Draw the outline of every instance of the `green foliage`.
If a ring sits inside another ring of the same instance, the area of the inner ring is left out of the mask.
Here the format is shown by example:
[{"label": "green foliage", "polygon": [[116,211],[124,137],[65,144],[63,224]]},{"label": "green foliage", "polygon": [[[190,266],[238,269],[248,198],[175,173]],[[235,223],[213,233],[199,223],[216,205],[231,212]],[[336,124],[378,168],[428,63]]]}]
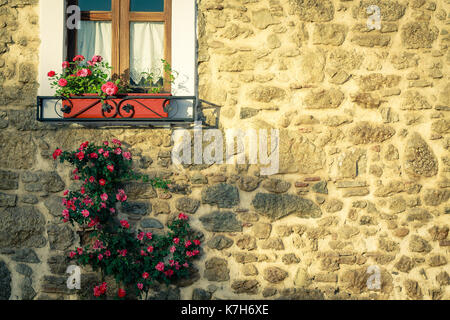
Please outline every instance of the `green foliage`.
[{"label": "green foliage", "polygon": [[148,93],[159,93],[163,91],[164,81],[169,82],[167,83],[173,84],[178,74],[176,71],[172,70],[171,65],[165,60],[161,58],[162,65],[163,63],[163,68],[162,72],[158,70],[153,72],[142,72],[141,75],[142,79],[141,82],[144,87],[148,88]]}]

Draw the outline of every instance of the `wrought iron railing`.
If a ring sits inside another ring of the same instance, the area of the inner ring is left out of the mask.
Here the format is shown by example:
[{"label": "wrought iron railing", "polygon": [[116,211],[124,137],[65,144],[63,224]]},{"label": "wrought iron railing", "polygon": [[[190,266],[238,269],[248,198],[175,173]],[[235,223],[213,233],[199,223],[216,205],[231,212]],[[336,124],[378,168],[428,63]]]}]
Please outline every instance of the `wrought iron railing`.
[{"label": "wrought iron railing", "polygon": [[[102,122],[119,124],[124,123],[128,125],[134,123],[170,124],[191,123],[197,120],[198,112],[198,102],[196,96],[177,96],[163,95],[157,96],[141,95],[126,95],[110,97],[103,99],[98,96],[79,96],[73,97],[37,96],[37,120],[43,122],[64,123],[64,122],[87,123],[98,123]],[[150,100],[163,100],[163,102],[158,104],[163,108],[154,108],[147,102]],[[84,100],[89,100],[84,106],[75,112],[74,104]],[[136,116],[143,112],[147,113],[149,117]]]}]

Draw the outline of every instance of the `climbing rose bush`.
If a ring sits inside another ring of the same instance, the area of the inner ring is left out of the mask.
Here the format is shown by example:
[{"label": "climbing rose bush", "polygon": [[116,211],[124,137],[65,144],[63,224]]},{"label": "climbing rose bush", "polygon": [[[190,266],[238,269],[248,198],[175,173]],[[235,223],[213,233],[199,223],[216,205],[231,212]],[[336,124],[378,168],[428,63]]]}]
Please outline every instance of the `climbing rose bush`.
[{"label": "climbing rose bush", "polygon": [[[155,188],[168,189],[168,182],[160,179],[150,179],[146,176],[135,173],[132,168],[132,154],[122,148],[122,143],[116,139],[110,142],[106,141],[100,146],[84,141],[76,151],[63,151],[57,148],[52,157],[62,163],[67,162],[76,168],[72,171],[73,179],[83,181],[80,190],[73,191],[65,190],[62,202],[64,207],[61,218],[64,222],[91,229],[92,244],[77,248],[69,254],[69,257],[84,266],[88,265],[101,272],[102,278],[112,275],[119,286],[117,298],[122,299],[127,297],[126,288],[132,288],[136,296],[146,299],[152,284],[164,282],[168,284],[178,279],[188,277],[193,261],[200,253],[201,242],[194,237],[188,222],[190,218],[182,212],[168,226],[168,232],[164,236],[133,229],[128,221],[117,219],[117,205],[126,206],[127,198],[124,186],[126,182],[138,180],[149,182]],[[98,298],[105,298],[108,285],[104,282],[93,288],[93,295]]]}]

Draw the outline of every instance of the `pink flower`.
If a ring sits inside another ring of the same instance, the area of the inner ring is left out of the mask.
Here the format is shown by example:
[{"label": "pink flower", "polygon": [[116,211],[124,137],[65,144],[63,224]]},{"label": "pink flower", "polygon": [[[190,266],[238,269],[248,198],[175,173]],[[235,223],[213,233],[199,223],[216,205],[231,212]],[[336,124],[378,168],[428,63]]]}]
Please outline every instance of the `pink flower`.
[{"label": "pink flower", "polygon": [[69,253],[69,257],[72,258],[75,256],[76,256],[76,252],[72,251]]},{"label": "pink flower", "polygon": [[104,157],[107,158],[109,157],[109,151],[105,151],[103,154]]},{"label": "pink flower", "polygon": [[146,235],[147,239],[151,240],[152,238],[152,233],[151,232],[147,232]]},{"label": "pink flower", "polygon": [[90,184],[91,183],[95,182],[95,179],[92,175],[89,179]]},{"label": "pink flower", "polygon": [[143,256],[147,256],[147,252],[146,254],[145,251],[141,249],[140,253],[142,257]]},{"label": "pink flower", "polygon": [[145,272],[142,274],[142,278],[144,279],[148,279],[149,275],[149,273]]},{"label": "pink flower", "polygon": [[123,151],[119,148],[116,148],[114,151],[115,154],[120,155],[122,152]]},{"label": "pink flower", "polygon": [[106,182],[104,179],[100,179],[99,182],[100,185],[103,186],[107,183]]},{"label": "pink flower", "polygon": [[56,71],[51,71],[49,72],[48,73],[48,77],[54,77],[56,73],[54,72]]},{"label": "pink flower", "polygon": [[117,145],[120,146],[121,146],[121,141],[117,139],[113,139],[112,142],[112,143]]},{"label": "pink flower", "polygon": [[165,272],[166,276],[171,277],[174,273],[174,271],[170,269]]},{"label": "pink flower", "polygon": [[86,77],[91,75],[92,73],[93,72],[89,69],[84,68],[86,69],[82,69],[76,72],[78,73],[76,75],[79,77]]},{"label": "pink flower", "polygon": [[143,288],[143,284],[142,283],[138,283],[137,286],[139,290],[142,290]]},{"label": "pink flower", "polygon": [[189,264],[187,262],[183,264],[183,267],[188,268],[189,266]]},{"label": "pink flower", "polygon": [[81,151],[75,154],[75,155],[80,161],[83,160],[85,155],[84,152]]},{"label": "pink flower", "polygon": [[95,286],[94,289],[94,296],[98,297],[106,293],[107,289],[107,284],[105,281],[103,284],[99,286]]},{"label": "pink flower", "polygon": [[108,141],[104,141],[103,143],[106,147],[107,145],[108,147],[109,143]]},{"label": "pink flower", "polygon": [[88,148],[86,147],[90,144],[89,143],[87,140],[86,142],[84,142],[81,144],[79,149],[80,151],[86,148]]},{"label": "pink flower", "polygon": [[180,240],[179,238],[174,238],[173,241],[175,244],[179,244]]},{"label": "pink flower", "polygon": [[73,60],[74,62],[77,61],[84,61],[85,59],[85,57],[81,55],[76,55]]},{"label": "pink flower", "polygon": [[165,267],[163,262],[159,262],[156,266],[156,268],[155,266],[156,270],[161,271],[161,272],[164,271],[164,267]]},{"label": "pink flower", "polygon": [[58,149],[55,150],[53,154],[53,159],[56,160],[58,156],[59,157],[62,153],[62,150],[58,148]]},{"label": "pink flower", "polygon": [[92,153],[89,155],[91,157],[89,158],[98,159],[98,154],[96,153]]},{"label": "pink flower", "polygon": [[98,255],[98,259],[100,262],[103,258],[103,255],[101,254]]},{"label": "pink flower", "polygon": [[189,240],[187,241],[185,241],[185,247],[187,248],[193,243]]},{"label": "pink flower", "polygon": [[147,251],[150,253],[152,253],[154,249],[153,246],[149,246],[148,248],[147,246]]},{"label": "pink flower", "polygon": [[81,178],[77,175],[74,175],[73,179],[74,177],[74,180],[78,180]]},{"label": "pink flower", "polygon": [[69,190],[65,190],[63,194],[65,196],[67,196],[69,192]]},{"label": "pink flower", "polygon": [[120,255],[124,257],[126,256],[127,252],[127,250],[125,249],[121,250],[117,250],[117,251],[119,254]]},{"label": "pink flower", "polygon": [[58,81],[58,85],[61,87],[63,87],[67,86],[68,82],[66,79],[62,78]]},{"label": "pink flower", "polygon": [[114,166],[112,165],[107,165],[107,169],[111,172],[115,171],[114,170]]},{"label": "pink flower", "polygon": [[90,214],[88,210],[84,209],[82,212],[82,214],[84,217],[88,217]]},{"label": "pink flower", "polygon": [[110,208],[110,212],[113,213],[117,212],[116,211],[114,208]]},{"label": "pink flower", "polygon": [[105,252],[105,256],[109,257],[111,254],[109,250],[106,250]]},{"label": "pink flower", "polygon": [[77,248],[77,251],[79,255],[82,255],[83,253],[83,249],[81,248]]},{"label": "pink flower", "polygon": [[174,246],[173,245],[170,249],[170,252],[173,253],[176,251],[176,247]]},{"label": "pink flower", "polygon": [[92,58],[92,62],[97,63],[102,62],[103,60],[103,58],[99,55],[94,55]]},{"label": "pink flower", "polygon": [[109,96],[112,96],[117,94],[118,92],[118,87],[112,82],[106,82],[101,88],[101,90]]},{"label": "pink flower", "polygon": [[107,201],[108,199],[108,195],[105,193],[104,193],[99,197],[103,200],[101,201]]},{"label": "pink flower", "polygon": [[129,221],[123,220],[121,220],[120,223],[124,229],[125,227],[127,230],[130,226],[128,222]]},{"label": "pink flower", "polygon": [[141,241],[143,240],[144,236],[144,232],[140,232],[137,236],[137,239]]},{"label": "pink flower", "polygon": [[71,64],[67,61],[64,61],[62,64],[62,68],[64,68],[64,69],[69,67],[70,65]]},{"label": "pink flower", "polygon": [[193,241],[195,245],[200,246],[201,244],[202,243],[198,240],[195,240]]},{"label": "pink flower", "polygon": [[127,200],[127,196],[124,191],[123,189],[119,189],[117,195],[116,193],[116,198],[118,201],[125,202]]},{"label": "pink flower", "polygon": [[188,216],[182,213],[180,213],[178,217],[180,220],[188,220]]},{"label": "pink flower", "polygon": [[123,157],[128,160],[131,160],[131,153],[129,152],[123,152]]},{"label": "pink flower", "polygon": [[94,220],[92,218],[88,224],[88,227],[92,227],[96,225],[98,223],[97,220]]}]

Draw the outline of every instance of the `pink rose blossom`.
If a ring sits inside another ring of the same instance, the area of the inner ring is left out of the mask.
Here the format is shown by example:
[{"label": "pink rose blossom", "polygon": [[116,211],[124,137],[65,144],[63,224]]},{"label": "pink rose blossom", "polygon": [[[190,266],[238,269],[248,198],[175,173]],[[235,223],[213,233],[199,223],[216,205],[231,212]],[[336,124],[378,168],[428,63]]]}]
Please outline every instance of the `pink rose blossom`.
[{"label": "pink rose blossom", "polygon": [[68,82],[66,79],[62,78],[58,81],[58,85],[61,87],[63,87],[67,86]]},{"label": "pink rose blossom", "polygon": [[107,201],[108,199],[108,195],[105,193],[103,193],[100,197],[102,201]]},{"label": "pink rose blossom", "polygon": [[161,272],[164,271],[164,267],[165,267],[163,262],[159,262],[156,266],[156,268],[155,266],[156,270],[161,271]]},{"label": "pink rose blossom", "polygon": [[108,82],[103,85],[102,84],[101,90],[109,96],[113,96],[117,94],[118,92],[118,87],[112,82]]},{"label": "pink rose blossom", "polygon": [[82,214],[84,217],[88,217],[90,214],[88,210],[84,209],[83,211],[82,209]]}]

